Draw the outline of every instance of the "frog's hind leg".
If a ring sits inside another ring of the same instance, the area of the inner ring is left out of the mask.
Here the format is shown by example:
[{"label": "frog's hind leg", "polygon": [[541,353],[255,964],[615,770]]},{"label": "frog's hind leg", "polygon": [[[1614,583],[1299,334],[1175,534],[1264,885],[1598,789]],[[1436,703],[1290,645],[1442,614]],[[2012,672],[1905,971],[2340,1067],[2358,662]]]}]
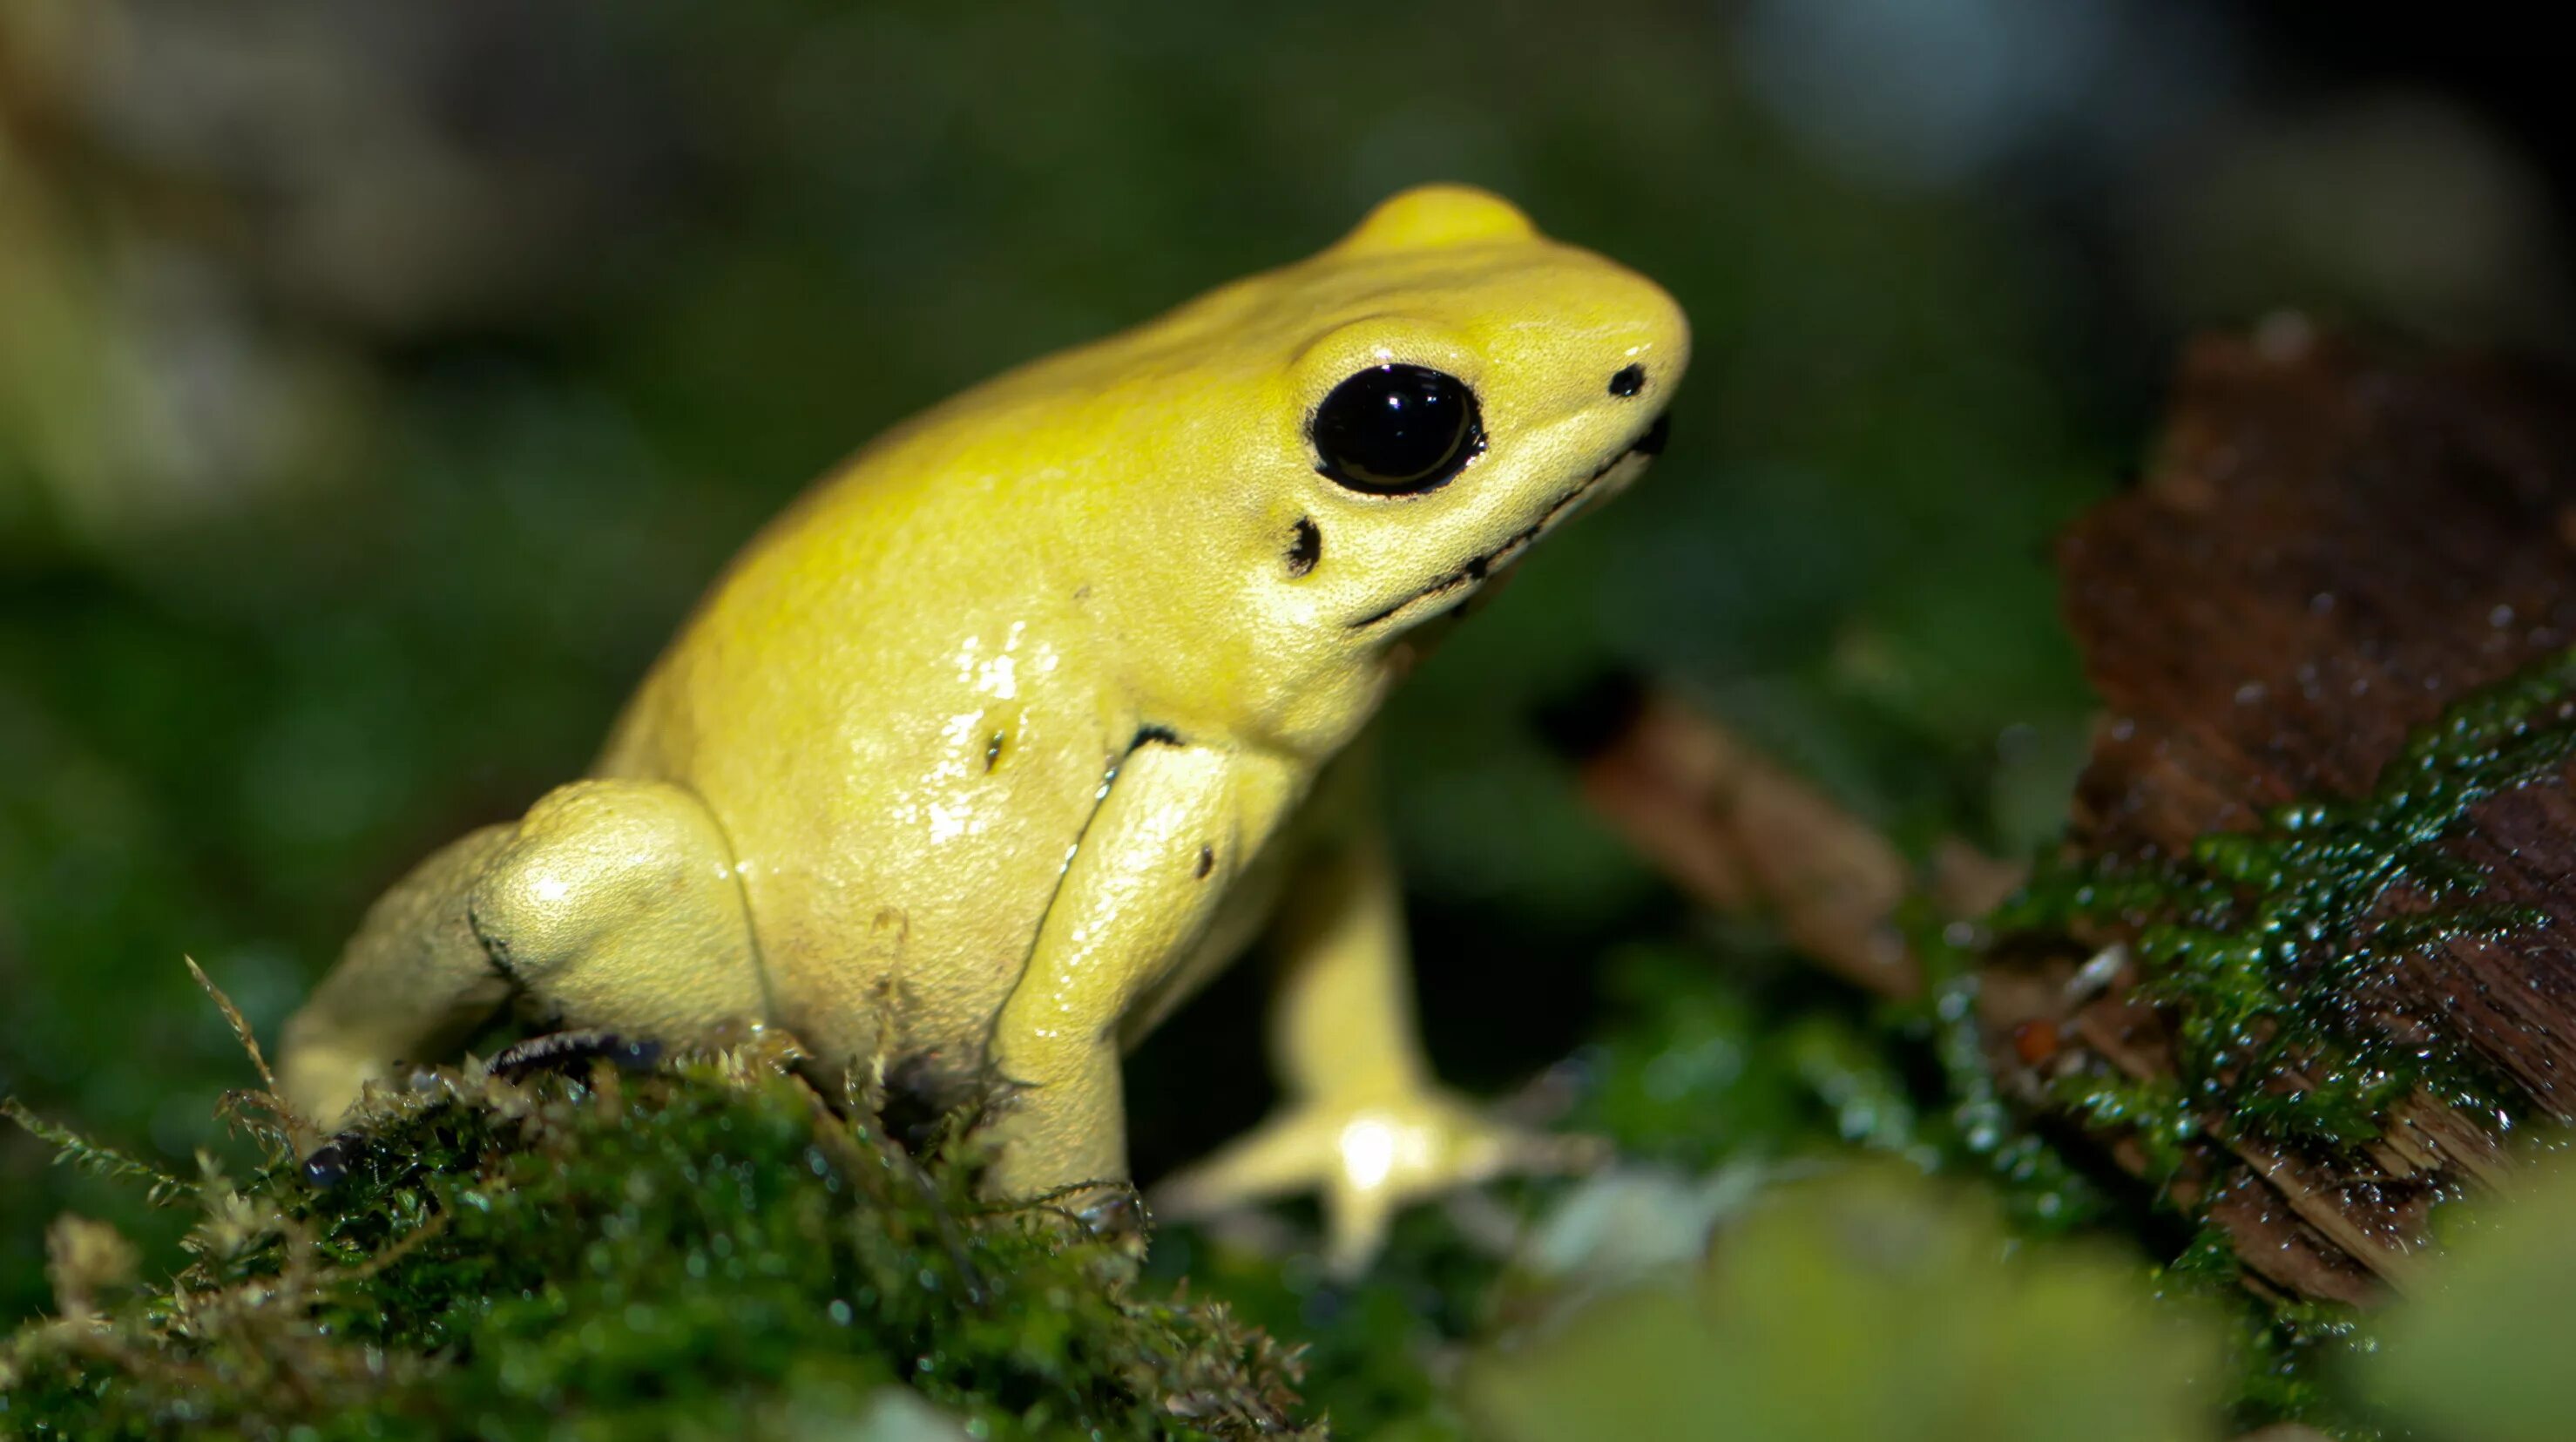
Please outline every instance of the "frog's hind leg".
[{"label": "frog's hind leg", "polygon": [[455,1047],[515,992],[529,993],[569,1024],[675,1041],[704,1033],[728,1019],[765,1019],[768,1006],[732,853],[712,814],[687,790],[664,783],[620,779],[575,781],[548,794],[516,825],[478,830],[432,856],[376,903],[335,969],[286,1028],[280,1083],[289,1101],[327,1126],[399,1062],[431,1059]]},{"label": "frog's hind leg", "polygon": [[490,862],[511,841],[514,827],[494,825],[474,831],[436,852],[389,889],[371,908],[334,969],[284,1028],[279,1087],[290,1104],[327,1126],[338,1119],[369,1082],[384,1080],[398,1059],[432,1056],[458,1044],[508,997],[508,977],[495,968],[470,926],[465,899]]}]

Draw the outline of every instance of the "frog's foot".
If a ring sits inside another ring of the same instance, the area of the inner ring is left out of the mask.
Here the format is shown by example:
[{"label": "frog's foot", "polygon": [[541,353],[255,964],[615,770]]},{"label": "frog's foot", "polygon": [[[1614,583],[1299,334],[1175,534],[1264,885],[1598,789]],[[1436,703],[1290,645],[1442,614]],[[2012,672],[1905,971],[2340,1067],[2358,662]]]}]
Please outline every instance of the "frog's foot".
[{"label": "frog's foot", "polygon": [[1176,1220],[1203,1217],[1266,1198],[1311,1188],[1320,1192],[1327,1227],[1326,1264],[1335,1275],[1350,1276],[1366,1266],[1382,1245],[1392,1214],[1405,1204],[1511,1173],[1554,1173],[1583,1170],[1602,1161],[1607,1147],[1596,1138],[1529,1131],[1493,1120],[1458,1099],[1429,1092],[1373,1099],[1308,1104],[1283,1112],[1213,1156],[1162,1182],[1151,1199],[1156,1214]]},{"label": "frog's foot", "polygon": [[309,1042],[290,1044],[278,1068],[280,1091],[302,1116],[324,1126],[335,1124],[356,1106],[369,1085],[388,1085],[392,1067],[368,1049]]}]

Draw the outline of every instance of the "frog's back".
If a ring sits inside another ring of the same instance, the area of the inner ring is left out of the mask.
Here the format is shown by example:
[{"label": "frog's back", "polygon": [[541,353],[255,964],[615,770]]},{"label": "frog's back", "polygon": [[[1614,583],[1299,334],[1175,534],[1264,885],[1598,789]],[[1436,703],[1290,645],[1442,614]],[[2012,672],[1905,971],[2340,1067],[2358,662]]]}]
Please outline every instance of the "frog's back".
[{"label": "frog's back", "polygon": [[823,1052],[862,1058],[878,1047],[965,1068],[1025,961],[1055,882],[1135,721],[1080,667],[1079,597],[1057,594],[1042,562],[995,555],[985,510],[1007,484],[918,434],[890,437],[825,482],[747,547],[659,660],[616,727],[597,771],[680,783],[705,801],[733,848],[777,1019]]}]

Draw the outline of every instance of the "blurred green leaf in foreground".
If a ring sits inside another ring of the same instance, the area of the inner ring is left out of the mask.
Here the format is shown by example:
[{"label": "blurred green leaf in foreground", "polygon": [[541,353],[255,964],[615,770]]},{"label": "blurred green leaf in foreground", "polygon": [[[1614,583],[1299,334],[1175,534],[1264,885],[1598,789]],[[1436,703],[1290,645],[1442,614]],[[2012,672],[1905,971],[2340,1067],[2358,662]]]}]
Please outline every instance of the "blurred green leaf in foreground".
[{"label": "blurred green leaf in foreground", "polygon": [[2144,1308],[2135,1264],[2070,1245],[2015,1246],[1988,1202],[1887,1167],[1782,1187],[1726,1232],[1705,1265],[1663,1283],[1604,1300],[1522,1346],[1487,1351],[1467,1368],[1463,1399],[1481,1434],[1512,1442],[1567,1442],[1587,1438],[1736,1437],[1781,1442],[1908,1438],[1928,1442],[2153,1442],[2213,1436],[2216,1336],[2185,1311]]},{"label": "blurred green leaf in foreground", "polygon": [[2427,1436],[2478,1442],[2555,1442],[2568,1436],[2576,1413],[2576,1371],[2568,1367],[2567,1344],[2576,1315],[2576,1166],[2558,1157],[2532,1172],[2525,1189],[2449,1221],[2450,1247],[2428,1290],[2391,1311],[2380,1331],[2380,1345],[2363,1371],[2366,1389]]}]

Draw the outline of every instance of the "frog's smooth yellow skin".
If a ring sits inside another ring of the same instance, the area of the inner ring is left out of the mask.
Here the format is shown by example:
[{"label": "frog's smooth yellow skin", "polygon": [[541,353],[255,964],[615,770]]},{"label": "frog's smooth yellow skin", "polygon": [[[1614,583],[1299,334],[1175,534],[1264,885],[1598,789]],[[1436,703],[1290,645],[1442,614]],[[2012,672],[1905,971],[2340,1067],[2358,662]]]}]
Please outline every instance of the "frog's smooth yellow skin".
[{"label": "frog's smooth yellow skin", "polygon": [[1642,472],[1689,350],[1685,319],[1661,289],[1596,255],[1548,241],[1505,201],[1460,187],[1401,193],[1324,253],[1217,290],[1138,328],[1010,372],[897,428],[828,477],[749,545],[654,666],[588,778],[434,856],[381,902],[286,1035],[283,1086],[326,1123],[399,1061],[430,1058],[516,991],[578,1025],[682,1040],[736,1018],[784,1026],[819,1056],[947,1096],[991,1071],[1016,1086],[996,1118],[995,1190],[1025,1197],[1126,1177],[1119,1055],[1273,920],[1284,976],[1275,1038],[1289,1109],[1246,1141],[1171,1182],[1164,1209],[1191,1213],[1298,1186],[1324,1188],[1337,1261],[1362,1259],[1401,1200],[1509,1168],[1564,1164],[1567,1144],[1501,1129],[1435,1089],[1414,1042],[1392,864],[1342,753],[1375,710],[1418,625],[1457,608],[1550,527]]}]

